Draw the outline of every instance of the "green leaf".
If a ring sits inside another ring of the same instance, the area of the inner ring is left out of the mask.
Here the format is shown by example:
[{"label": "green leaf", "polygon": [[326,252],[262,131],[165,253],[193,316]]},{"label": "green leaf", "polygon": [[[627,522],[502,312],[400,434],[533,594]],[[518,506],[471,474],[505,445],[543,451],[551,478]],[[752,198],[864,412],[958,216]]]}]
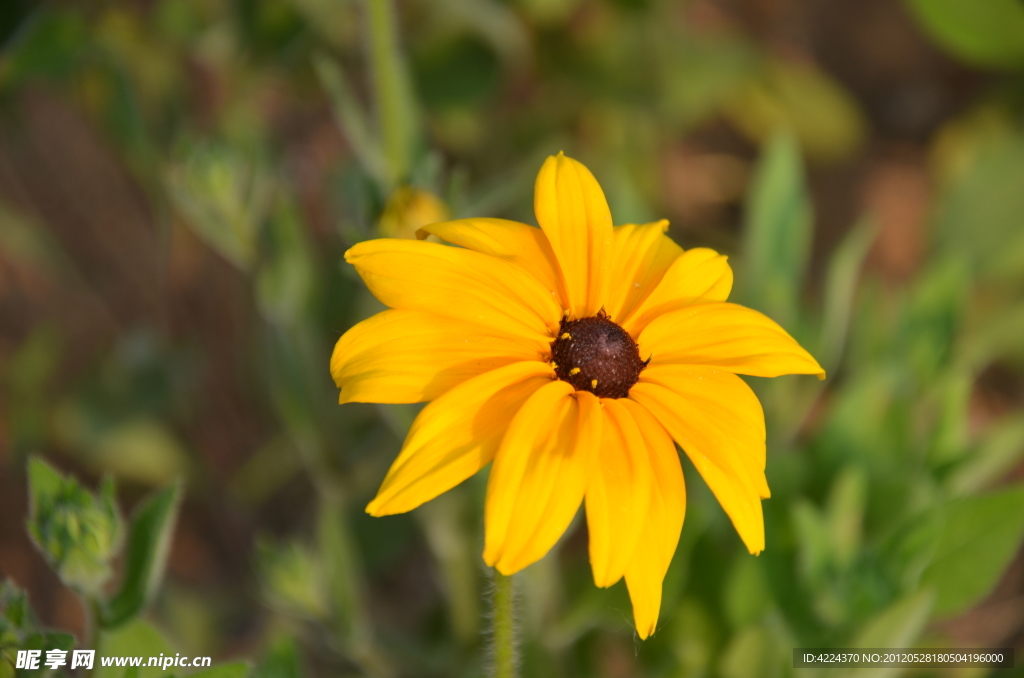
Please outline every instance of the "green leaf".
[{"label": "green leaf", "polygon": [[388,187],[393,188],[407,180],[413,164],[413,159],[420,142],[420,124],[419,113],[403,53],[398,44],[398,34],[394,3],[390,0],[365,0],[371,81],[373,89],[387,171]]},{"label": "green leaf", "polygon": [[883,610],[867,623],[851,644],[851,647],[906,647],[912,644],[927,623],[935,598],[934,592],[927,590],[921,590],[895,602]]},{"label": "green leaf", "polygon": [[267,225],[268,244],[266,261],[259,271],[256,286],[257,298],[261,312],[268,321],[287,326],[293,326],[304,316],[315,282],[313,278],[314,265],[311,258],[303,223],[295,207],[281,201]]},{"label": "green leaf", "polygon": [[809,258],[813,222],[812,209],[806,189],[803,166],[798,145],[791,134],[779,133],[771,139],[762,153],[747,200],[744,252],[746,277],[743,281],[742,291],[752,306],[768,314],[784,325],[796,319],[800,291]]},{"label": "green leaf", "polygon": [[0,581],[0,631],[10,629],[23,630],[30,621],[30,610],[26,593],[8,580]]},{"label": "green leaf", "polygon": [[866,124],[856,101],[843,87],[824,72],[803,64],[777,60],[767,60],[757,77],[751,79],[733,98],[726,110],[732,121],[748,136],[756,140],[765,140],[776,134],[779,129],[791,129],[808,156],[825,161],[836,161],[850,156],[862,143],[866,135]]},{"label": "green leaf", "polygon": [[41,650],[40,669],[28,670],[20,669],[16,671],[19,678],[43,678],[54,674],[56,670],[45,667],[46,651],[56,649],[68,652],[75,646],[75,639],[71,634],[65,633],[41,631],[30,635],[25,639],[21,649],[32,650]]},{"label": "green leaf", "polygon": [[360,562],[360,555],[345,514],[344,497],[333,494],[323,497],[318,519],[317,532],[318,549],[321,556],[332,609],[341,633],[352,644],[363,643],[369,632],[369,622],[360,592],[365,588],[364,574]]},{"label": "green leaf", "polygon": [[760,559],[741,555],[734,561],[724,588],[723,608],[730,623],[736,630],[758,622],[771,605],[770,588]]},{"label": "green leaf", "polygon": [[824,297],[824,315],[821,332],[820,345],[817,357],[821,365],[830,373],[838,366],[846,340],[862,266],[878,232],[877,224],[867,217],[862,217],[845,237],[830,259],[826,275]]},{"label": "green leaf", "polygon": [[140,613],[148,604],[160,583],[165,567],[177,511],[181,488],[178,482],[147,499],[133,515],[125,556],[125,571],[121,589],[115,597],[102,607],[100,622],[106,628],[113,628],[126,622]]},{"label": "green leaf", "polygon": [[831,542],[828,523],[815,506],[805,499],[800,498],[791,505],[791,518],[798,545],[798,564],[802,577],[812,586],[819,584],[831,562]]},{"label": "green leaf", "polygon": [[[136,619],[112,630],[101,630],[95,661],[93,678],[126,678],[126,667],[102,666],[100,657],[118,656],[146,658],[162,654],[173,655],[174,651],[159,631],[146,622]],[[138,671],[138,678],[169,678],[160,666],[152,667],[144,665]],[[143,664],[148,662],[144,659]]]},{"label": "green leaf", "polygon": [[999,68],[1010,67],[1019,68],[1024,66],[1024,4],[1017,0],[908,0],[908,5],[924,28],[937,42],[956,56],[975,65]]},{"label": "green leaf", "polygon": [[455,488],[423,506],[421,510],[414,513],[422,526],[426,540],[438,567],[454,633],[464,643],[472,643],[478,636],[479,604],[478,557],[475,540],[470,538],[471,533],[465,526],[464,514],[467,496],[463,488]]},{"label": "green leaf", "polygon": [[719,671],[723,678],[757,678],[773,675],[769,668],[774,668],[772,640],[768,632],[768,628],[763,626],[750,626],[735,635],[723,652],[719,665]]},{"label": "green leaf", "polygon": [[968,370],[980,371],[996,360],[1008,358],[1019,359],[1024,356],[1024,348],[1020,339],[1024,334],[1024,303],[1019,303],[1013,306],[1000,306],[985,323],[967,333],[963,340],[959,358]]},{"label": "green leaf", "polygon": [[978,449],[966,459],[948,478],[947,485],[954,494],[962,495],[977,491],[986,485],[995,481],[1010,470],[1024,454],[1024,416],[1016,415],[999,422],[986,431]]},{"label": "green leaf", "polygon": [[64,478],[51,466],[37,457],[31,457],[27,464],[29,490],[31,494],[31,505],[36,505],[57,500],[64,485]]},{"label": "green leaf", "polygon": [[363,111],[346,76],[334,60],[324,53],[319,53],[313,56],[313,65],[321,84],[327,94],[337,123],[365,172],[376,181],[382,193],[386,192],[387,182],[387,162],[377,139],[374,135]]},{"label": "green leaf", "polygon": [[323,567],[317,554],[298,542],[278,546],[262,539],[257,542],[258,562],[264,598],[269,605],[289,615],[316,620],[325,620],[329,618],[329,611]]},{"label": "green leaf", "polygon": [[220,143],[184,143],[180,158],[170,163],[165,174],[166,192],[175,208],[184,216],[189,227],[210,247],[242,271],[248,271],[256,261],[259,234],[275,193],[273,178],[257,153],[250,153],[222,142]]},{"label": "green leaf", "polygon": [[[849,645],[850,648],[898,648],[911,646],[924,629],[935,599],[934,591],[922,590],[896,601],[871,619]],[[899,675],[904,669],[889,667],[880,668],[847,670],[838,674],[844,677],[887,678]]]},{"label": "green leaf", "polygon": [[972,163],[943,197],[938,206],[936,227],[937,241],[942,251],[972,264],[975,274],[987,279],[1017,279],[1024,271],[1024,230],[1020,226],[1024,221],[1024,192],[1019,189],[1024,183],[1024,134],[991,140],[979,148]]},{"label": "green leaf", "polygon": [[868,479],[864,469],[858,466],[847,466],[835,479],[829,498],[827,510],[828,531],[832,545],[833,558],[839,567],[844,568],[852,563],[860,548],[863,518],[866,504]]},{"label": "green leaf", "polygon": [[301,678],[304,674],[301,667],[298,649],[294,640],[289,637],[284,637],[272,643],[262,661],[252,672],[251,678]]},{"label": "green leaf", "polygon": [[88,453],[84,455],[84,460],[92,469],[110,473],[119,479],[150,486],[163,486],[188,472],[189,461],[186,451],[163,423],[150,418],[139,418],[127,421],[102,432],[91,444]]},{"label": "green leaf", "polygon": [[65,584],[87,595],[94,595],[111,575],[110,563],[120,544],[122,524],[115,502],[112,484],[106,482],[97,497],[80,486],[75,477],[63,476],[39,458],[31,457],[28,463],[29,500],[30,504],[27,528],[32,539]]},{"label": "green leaf", "polygon": [[962,611],[983,597],[992,589],[1018,549],[1024,536],[1024,487],[1019,486],[1012,489],[953,501],[942,510],[942,529],[933,560],[922,575],[922,584],[934,587],[937,593],[936,614],[950,616]]}]

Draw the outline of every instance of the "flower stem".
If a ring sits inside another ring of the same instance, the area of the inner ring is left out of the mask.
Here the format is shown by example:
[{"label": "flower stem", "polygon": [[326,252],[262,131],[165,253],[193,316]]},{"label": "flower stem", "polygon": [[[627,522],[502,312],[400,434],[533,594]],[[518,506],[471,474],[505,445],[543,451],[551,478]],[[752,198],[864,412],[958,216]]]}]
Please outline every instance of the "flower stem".
[{"label": "flower stem", "polygon": [[514,604],[513,577],[500,574],[496,569],[494,575],[493,608],[492,612],[493,620],[493,678],[516,678],[516,658],[514,616]]},{"label": "flower stem", "polygon": [[411,166],[413,149],[417,140],[417,121],[416,106],[404,60],[398,42],[398,29],[393,0],[364,0],[366,8],[371,74],[384,151],[388,165],[388,178],[391,189],[406,179]]},{"label": "flower stem", "polygon": [[[78,646],[84,649],[90,649],[98,651],[99,647],[101,627],[101,616],[100,603],[95,595],[87,595],[84,599],[86,611],[86,628],[85,632],[86,640],[86,644]],[[82,675],[88,678],[93,675],[95,665],[85,670]]]}]

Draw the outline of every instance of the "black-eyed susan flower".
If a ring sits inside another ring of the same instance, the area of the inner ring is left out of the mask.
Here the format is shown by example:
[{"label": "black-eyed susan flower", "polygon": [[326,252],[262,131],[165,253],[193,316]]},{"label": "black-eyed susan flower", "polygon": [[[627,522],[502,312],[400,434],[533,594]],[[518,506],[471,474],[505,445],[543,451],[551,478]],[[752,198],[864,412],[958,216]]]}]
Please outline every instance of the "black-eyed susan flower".
[{"label": "black-eyed susan flower", "polygon": [[779,326],[761,313],[726,302],[734,279],[725,257],[703,247],[684,251],[665,235],[668,222],[614,227],[604,193],[587,167],[561,154],[546,160],[535,182],[535,209],[540,228],[501,219],[468,219],[431,224],[421,230],[451,244],[389,239],[362,242],[345,253],[375,296],[391,308],[354,326],[337,342],[330,365],[342,402],[429,403],[414,421],[403,448],[366,511],[376,516],[407,512],[455,486],[491,463],[486,499],[484,560],[505,575],[519,571],[544,556],[568,527],[581,504],[585,504],[591,566],[596,586],[607,587],[625,577],[641,639],[654,632],[660,608],[662,582],[677,545],[687,503],[677,444],[685,451],[732,521],[746,547],[755,555],[765,547],[761,500],[770,496],[765,476],[765,423],[759,400],[738,374],[770,377],[792,373],[825,375],[820,365]]}]

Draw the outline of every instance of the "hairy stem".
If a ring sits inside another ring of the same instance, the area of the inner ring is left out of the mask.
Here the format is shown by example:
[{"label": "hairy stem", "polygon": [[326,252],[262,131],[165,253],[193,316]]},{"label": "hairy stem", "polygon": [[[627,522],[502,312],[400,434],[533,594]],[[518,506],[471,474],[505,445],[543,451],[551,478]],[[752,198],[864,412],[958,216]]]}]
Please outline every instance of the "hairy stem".
[{"label": "hairy stem", "polygon": [[514,604],[513,577],[505,576],[494,570],[493,608],[492,613],[493,631],[492,635],[493,649],[493,678],[516,678],[516,658],[514,616]]}]

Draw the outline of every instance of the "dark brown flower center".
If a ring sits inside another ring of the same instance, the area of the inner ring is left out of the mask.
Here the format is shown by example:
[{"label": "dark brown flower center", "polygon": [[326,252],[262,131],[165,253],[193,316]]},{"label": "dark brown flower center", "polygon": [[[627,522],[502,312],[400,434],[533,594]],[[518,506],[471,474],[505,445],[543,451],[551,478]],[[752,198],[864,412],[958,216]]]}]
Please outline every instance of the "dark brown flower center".
[{"label": "dark brown flower center", "polygon": [[602,311],[596,316],[574,320],[562,319],[557,338],[551,343],[552,359],[556,366],[556,376],[579,390],[584,390],[606,398],[621,398],[628,395],[629,389],[638,381],[640,373],[649,362],[641,359],[638,346],[626,331],[607,317]]}]

